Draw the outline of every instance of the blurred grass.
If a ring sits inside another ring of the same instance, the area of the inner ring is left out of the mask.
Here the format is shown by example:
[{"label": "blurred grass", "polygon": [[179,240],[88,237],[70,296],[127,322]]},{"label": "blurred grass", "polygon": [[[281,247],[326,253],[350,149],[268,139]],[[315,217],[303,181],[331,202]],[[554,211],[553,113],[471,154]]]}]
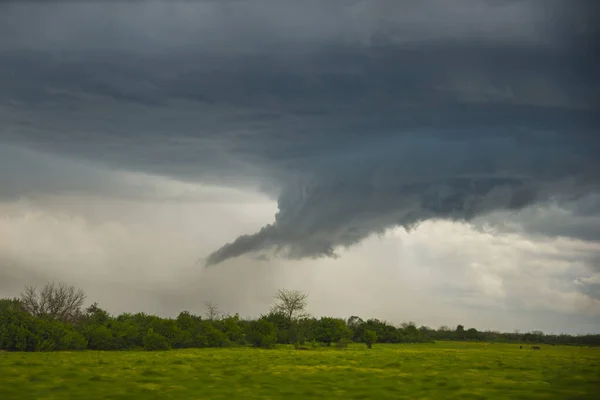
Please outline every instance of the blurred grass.
[{"label": "blurred grass", "polygon": [[245,348],[180,350],[164,352],[104,352],[0,353],[0,399],[280,399],[308,399],[312,398],[349,399],[600,399],[600,348],[556,346],[543,346],[540,352],[529,348],[520,350],[518,345],[439,342],[431,344],[375,345],[372,351],[357,343],[342,351],[331,347],[299,352],[288,346],[269,351]]}]

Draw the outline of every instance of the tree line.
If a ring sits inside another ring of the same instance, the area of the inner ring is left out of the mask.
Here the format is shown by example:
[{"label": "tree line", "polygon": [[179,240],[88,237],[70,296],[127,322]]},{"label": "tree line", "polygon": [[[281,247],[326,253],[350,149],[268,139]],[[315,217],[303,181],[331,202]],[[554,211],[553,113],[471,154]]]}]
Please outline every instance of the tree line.
[{"label": "tree line", "polygon": [[206,303],[206,314],[202,316],[183,311],[175,318],[164,318],[143,313],[124,313],[114,317],[94,303],[87,308],[83,307],[86,297],[83,291],[70,285],[49,283],[40,290],[27,286],[19,298],[0,300],[0,349],[10,351],[107,350],[165,350],[169,349],[240,346],[250,346],[260,348],[271,348],[278,344],[293,344],[299,349],[334,345],[342,349],[352,342],[363,343],[370,348],[376,343],[426,343],[438,340],[477,341],[582,345],[600,345],[600,335],[547,335],[537,331],[523,334],[486,331],[482,332],[472,328],[466,329],[460,324],[454,329],[446,327],[435,329],[422,326],[418,328],[414,323],[404,323],[398,326],[376,319],[364,320],[356,315],[346,319],[330,317],[313,318],[306,313],[307,294],[293,290],[279,290],[275,296],[275,304],[267,313],[255,319],[241,319],[238,314],[232,315],[224,314],[215,303]]}]

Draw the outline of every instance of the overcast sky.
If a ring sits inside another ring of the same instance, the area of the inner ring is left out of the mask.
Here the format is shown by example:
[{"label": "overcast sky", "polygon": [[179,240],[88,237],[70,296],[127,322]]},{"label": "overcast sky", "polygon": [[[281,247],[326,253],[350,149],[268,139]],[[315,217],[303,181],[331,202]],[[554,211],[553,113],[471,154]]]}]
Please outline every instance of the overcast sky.
[{"label": "overcast sky", "polygon": [[57,280],[77,285],[111,313],[143,311],[171,317],[185,309],[202,314],[204,301],[215,301],[227,312],[253,317],[268,310],[278,287],[308,292],[312,315],[376,317],[396,323],[410,321],[434,327],[460,324],[485,329],[582,333],[600,331],[600,87],[596,51],[598,8],[594,1],[554,0],[429,0],[425,1],[365,0],[299,1],[277,0],[202,1],[71,2],[0,2],[0,297],[17,296],[25,285]]}]

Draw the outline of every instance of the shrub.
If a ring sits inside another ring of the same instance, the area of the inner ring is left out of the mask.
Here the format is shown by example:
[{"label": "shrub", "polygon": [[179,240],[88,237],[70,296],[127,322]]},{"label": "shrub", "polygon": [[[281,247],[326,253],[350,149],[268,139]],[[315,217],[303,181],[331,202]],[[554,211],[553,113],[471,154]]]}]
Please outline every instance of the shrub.
[{"label": "shrub", "polygon": [[251,322],[248,328],[248,331],[246,335],[246,338],[250,344],[254,347],[261,348],[270,348],[274,347],[277,342],[277,331],[275,325],[263,318]]},{"label": "shrub", "polygon": [[16,309],[10,309],[7,305],[5,309],[0,309],[0,349],[11,351],[34,351],[36,346],[36,339],[31,330],[34,323],[33,318],[28,314]]},{"label": "shrub", "polygon": [[315,329],[315,338],[319,341],[329,346],[334,342],[339,342],[340,340],[349,338],[351,333],[344,320],[336,318],[322,317],[317,323]]},{"label": "shrub", "polygon": [[373,344],[377,342],[377,337],[376,332],[366,329],[364,332],[363,339],[368,348],[371,349]]},{"label": "shrub", "polygon": [[64,336],[62,337],[57,345],[56,350],[69,350],[78,351],[86,349],[88,344],[87,341],[82,334],[73,330],[71,330],[66,332]]},{"label": "shrub", "polygon": [[339,349],[343,349],[347,348],[351,341],[348,338],[344,337],[343,337],[336,342],[336,347]]},{"label": "shrub", "polygon": [[144,350],[151,351],[161,351],[171,349],[168,340],[163,336],[157,333],[151,328],[150,328],[145,336],[144,335],[143,342]]},{"label": "shrub", "polygon": [[89,349],[96,350],[110,350],[114,349],[114,339],[112,331],[107,327],[103,325],[92,325],[85,331],[84,335],[88,342]]}]

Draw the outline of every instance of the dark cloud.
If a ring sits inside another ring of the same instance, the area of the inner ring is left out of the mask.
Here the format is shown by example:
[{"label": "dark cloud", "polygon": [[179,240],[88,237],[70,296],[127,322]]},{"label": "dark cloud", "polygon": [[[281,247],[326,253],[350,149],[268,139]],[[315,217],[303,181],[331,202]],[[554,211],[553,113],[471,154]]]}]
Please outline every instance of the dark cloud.
[{"label": "dark cloud", "polygon": [[[502,232],[509,232],[541,236],[574,238],[586,241],[600,242],[600,199],[598,195],[588,195],[567,203],[550,202],[544,207],[533,205],[520,210],[509,212],[498,211],[486,215],[482,218],[476,218],[472,223],[481,230],[495,229]],[[600,268],[600,262],[595,260],[594,264]]]},{"label": "dark cloud", "polygon": [[[350,246],[370,235],[395,226],[410,228],[427,219],[469,220],[496,210],[516,210],[550,201],[568,202],[598,191],[600,183],[599,86],[596,77],[598,62],[591,50],[598,33],[592,22],[596,7],[585,1],[461,1],[457,2],[429,1],[405,5],[395,1],[276,2],[268,0],[239,2],[132,2],[124,3],[4,4],[0,25],[0,116],[3,121],[2,142],[97,162],[113,167],[206,182],[259,187],[278,199],[279,210],[274,222],[255,234],[242,236],[208,256],[209,265],[247,253],[273,250],[292,258],[333,256],[337,247]],[[16,195],[30,194],[34,177],[15,170],[0,176],[4,189]],[[76,179],[62,180],[75,188],[86,185]]]}]

